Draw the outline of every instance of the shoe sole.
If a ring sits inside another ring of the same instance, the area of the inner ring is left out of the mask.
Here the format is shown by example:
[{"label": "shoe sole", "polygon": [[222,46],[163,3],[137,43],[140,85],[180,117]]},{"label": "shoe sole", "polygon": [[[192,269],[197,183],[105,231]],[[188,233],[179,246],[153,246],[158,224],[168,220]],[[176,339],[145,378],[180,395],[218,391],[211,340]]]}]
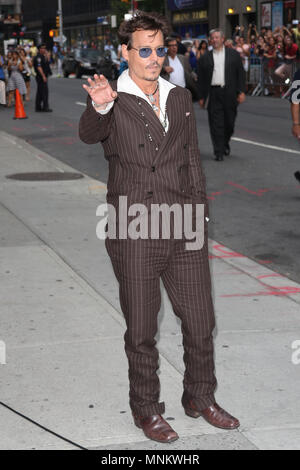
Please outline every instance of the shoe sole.
[{"label": "shoe sole", "polygon": [[189,409],[185,409],[185,414],[188,415],[188,416],[196,419],[200,417],[204,417],[202,418],[211,425],[218,428],[226,430],[232,430],[236,429],[241,425],[239,424],[234,427],[229,427],[219,426],[215,424],[213,424],[208,420],[199,412],[195,410]]}]

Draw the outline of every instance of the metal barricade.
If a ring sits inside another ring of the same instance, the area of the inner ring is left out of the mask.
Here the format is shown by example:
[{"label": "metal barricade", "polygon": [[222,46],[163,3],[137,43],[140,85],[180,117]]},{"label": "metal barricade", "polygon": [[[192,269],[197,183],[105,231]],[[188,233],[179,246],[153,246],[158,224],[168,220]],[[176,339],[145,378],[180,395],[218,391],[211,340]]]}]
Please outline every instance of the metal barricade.
[{"label": "metal barricade", "polygon": [[251,94],[251,96],[258,96],[262,93],[263,89],[262,59],[257,56],[251,56],[249,62],[249,69],[247,73],[246,72],[247,82],[248,94]]},{"label": "metal barricade", "polygon": [[252,56],[249,62],[249,69],[246,75],[247,77],[247,91],[250,96],[264,96],[271,95],[277,97],[285,97],[289,88],[293,80],[293,76],[300,66],[300,62],[299,59],[293,61],[289,64],[282,60],[278,59],[268,59],[264,57]]}]

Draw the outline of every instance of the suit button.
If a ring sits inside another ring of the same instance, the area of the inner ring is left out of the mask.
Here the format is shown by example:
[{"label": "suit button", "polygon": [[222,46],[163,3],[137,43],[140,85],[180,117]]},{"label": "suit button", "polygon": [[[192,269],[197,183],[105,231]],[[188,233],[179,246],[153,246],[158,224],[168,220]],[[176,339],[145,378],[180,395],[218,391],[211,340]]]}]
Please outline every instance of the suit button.
[{"label": "suit button", "polygon": [[152,166],[151,168],[152,172],[155,172],[155,166]]},{"label": "suit button", "polygon": [[157,151],[160,149],[157,147],[154,149]]},{"label": "suit button", "polygon": [[150,196],[154,195],[153,194],[153,191],[149,191],[146,193]]}]

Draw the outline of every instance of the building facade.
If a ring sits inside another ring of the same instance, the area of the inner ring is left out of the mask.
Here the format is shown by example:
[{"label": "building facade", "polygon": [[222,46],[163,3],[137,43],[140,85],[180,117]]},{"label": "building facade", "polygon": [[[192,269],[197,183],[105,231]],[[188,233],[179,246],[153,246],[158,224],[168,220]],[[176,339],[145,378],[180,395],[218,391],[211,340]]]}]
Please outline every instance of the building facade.
[{"label": "building facade", "polygon": [[4,49],[4,41],[10,38],[16,37],[21,29],[21,6],[22,0],[0,0],[0,50]]},{"label": "building facade", "polygon": [[300,0],[294,0],[268,1],[266,0],[219,0],[219,25],[224,31],[227,37],[231,36],[236,26],[243,26],[247,29],[248,25],[251,23],[256,25],[258,30],[263,26],[274,29],[278,26],[291,24],[293,20],[300,19]]},{"label": "building facade", "polygon": [[9,15],[13,16],[16,15],[20,15],[21,13],[21,8],[22,0],[0,0],[0,17],[3,21]]},{"label": "building facade", "polygon": [[[67,45],[72,46],[80,43],[93,41],[99,45],[106,36],[116,37],[117,28],[111,28],[111,15],[118,14],[117,0],[63,0],[62,4],[63,12],[63,32],[67,39]],[[210,28],[218,27],[219,15],[219,0],[163,0],[167,17],[172,25],[173,30],[184,36],[187,32],[192,37],[206,36]],[[31,33],[49,44],[52,40],[49,36],[49,31],[54,29],[54,38],[57,33],[56,20],[58,0],[49,0],[45,2],[38,0],[22,0],[23,23],[26,27],[27,37]],[[120,0],[119,5],[126,6],[125,2]],[[130,9],[131,2],[129,0],[126,7]],[[143,6],[143,2],[134,2],[138,5]]]},{"label": "building facade", "polygon": [[207,36],[209,30],[217,26],[218,24],[218,0],[168,0],[167,5],[169,13],[169,18],[174,31],[181,35],[183,38],[188,33],[192,38],[203,37]]},{"label": "building facade", "polygon": [[[110,0],[86,0],[82,1],[74,0],[63,0],[62,4],[63,14],[63,33],[66,37],[68,46],[82,43],[85,41],[98,43],[102,41],[104,36],[107,32],[105,17],[110,13]],[[49,0],[45,2],[38,0],[22,0],[23,21],[26,26],[27,31],[27,35],[37,36],[41,40],[49,44],[54,40],[49,37],[50,30],[54,31],[54,39],[58,32],[56,20],[58,5],[58,0]]]}]

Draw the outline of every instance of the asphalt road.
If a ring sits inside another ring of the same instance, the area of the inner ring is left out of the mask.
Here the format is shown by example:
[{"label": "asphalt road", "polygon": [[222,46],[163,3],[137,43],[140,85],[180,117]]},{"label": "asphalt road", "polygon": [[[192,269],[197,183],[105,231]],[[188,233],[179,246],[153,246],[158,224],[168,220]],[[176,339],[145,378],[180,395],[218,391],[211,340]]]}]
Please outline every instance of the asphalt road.
[{"label": "asphalt road", "polygon": [[[300,186],[294,178],[294,172],[300,169],[300,145],[291,135],[291,126],[288,101],[262,97],[252,98],[248,97],[247,102],[240,107],[236,128],[235,139],[232,143],[232,154],[223,162],[214,162],[207,121],[207,113],[195,104],[200,149],[207,179],[207,190],[210,202],[210,237],[235,251],[265,264],[274,270],[300,282]],[[50,105],[55,112],[47,114],[34,112],[35,83],[32,83],[32,100],[25,105],[29,119],[17,121],[13,120],[14,110],[0,107],[0,129],[22,138],[36,147],[70,165],[75,169],[103,182],[107,181],[108,167],[100,145],[87,146],[78,139],[78,123],[86,98],[86,93],[81,86],[84,80],[54,78],[50,79]]]}]

